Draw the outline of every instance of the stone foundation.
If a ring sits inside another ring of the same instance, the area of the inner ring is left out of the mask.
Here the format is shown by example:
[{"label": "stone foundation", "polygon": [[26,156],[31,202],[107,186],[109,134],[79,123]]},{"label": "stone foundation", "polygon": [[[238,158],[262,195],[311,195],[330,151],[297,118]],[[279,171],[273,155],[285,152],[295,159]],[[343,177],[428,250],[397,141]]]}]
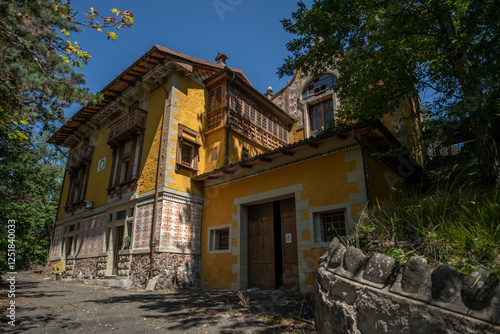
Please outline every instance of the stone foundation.
[{"label": "stone foundation", "polygon": [[[70,277],[80,279],[93,279],[97,278],[97,271],[98,257],[92,258],[78,259],[74,260],[72,274]],[[72,261],[71,259],[67,262]],[[69,272],[68,275],[69,276]]]},{"label": "stone foundation", "polygon": [[117,276],[129,276],[130,264],[131,255],[119,255],[118,258],[118,267]]},{"label": "stone foundation", "polygon": [[500,285],[495,274],[486,268],[473,270],[467,277],[459,275],[451,266],[441,265],[432,270],[421,258],[413,257],[402,267],[394,259],[382,254],[375,254],[367,258],[360,250],[353,247],[346,248],[337,238],[333,240],[329,250],[320,260],[316,290],[316,328],[318,333],[468,333],[500,333]]},{"label": "stone foundation", "polygon": [[97,265],[97,276],[98,278],[102,278],[106,275],[107,263],[107,256],[102,256],[98,258]]},{"label": "stone foundation", "polygon": [[[186,287],[193,286],[199,286],[200,278],[200,255],[169,253],[156,253],[154,256],[154,265],[152,269],[152,277],[156,282],[156,289],[172,289],[176,286]],[[149,255],[144,254],[142,255],[133,255],[130,267],[130,277],[135,287],[145,287],[148,281],[148,277],[150,268],[150,264]]]}]

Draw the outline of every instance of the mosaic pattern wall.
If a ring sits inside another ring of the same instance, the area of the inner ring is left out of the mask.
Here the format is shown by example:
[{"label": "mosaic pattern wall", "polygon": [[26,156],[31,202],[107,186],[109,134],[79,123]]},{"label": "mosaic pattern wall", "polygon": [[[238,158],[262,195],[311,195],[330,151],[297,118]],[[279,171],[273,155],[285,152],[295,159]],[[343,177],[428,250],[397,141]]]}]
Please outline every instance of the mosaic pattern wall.
[{"label": "mosaic pattern wall", "polygon": [[196,250],[200,250],[200,244],[202,212],[202,205],[197,203],[190,202],[184,203],[169,201],[164,201],[161,236],[160,243],[161,247]]},{"label": "mosaic pattern wall", "polygon": [[[157,243],[160,247],[195,250],[200,250],[200,244],[202,212],[202,205],[198,203],[184,201],[168,200],[164,200],[158,204],[156,231]],[[142,249],[149,248],[150,242],[151,224],[153,204],[151,203],[137,207],[136,226],[134,232],[134,249]]]},{"label": "mosaic pattern wall", "polygon": [[296,95],[297,89],[297,85],[295,81],[288,87],[289,93],[289,108],[288,112],[292,117],[297,118],[297,93]]},{"label": "mosaic pattern wall", "polygon": [[60,250],[61,244],[60,246],[62,232],[63,230],[63,226],[59,226],[55,228],[54,236],[52,242],[52,246],[49,257],[56,257],[60,256]]},{"label": "mosaic pattern wall", "polygon": [[[151,231],[151,224],[153,209],[153,203],[148,203],[150,204],[141,205],[137,207],[136,223],[134,232],[133,233],[134,238],[133,249],[140,249],[149,248],[150,243]],[[156,235],[159,235],[160,226],[159,222],[161,221],[162,203],[160,202],[157,208],[157,214]]]},{"label": "mosaic pattern wall", "polygon": [[101,252],[102,246],[102,235],[104,227],[105,221],[105,215],[101,215],[84,220],[81,221],[80,226],[80,231],[79,238],[81,243],[80,248],[78,254],[81,255],[93,254]]}]

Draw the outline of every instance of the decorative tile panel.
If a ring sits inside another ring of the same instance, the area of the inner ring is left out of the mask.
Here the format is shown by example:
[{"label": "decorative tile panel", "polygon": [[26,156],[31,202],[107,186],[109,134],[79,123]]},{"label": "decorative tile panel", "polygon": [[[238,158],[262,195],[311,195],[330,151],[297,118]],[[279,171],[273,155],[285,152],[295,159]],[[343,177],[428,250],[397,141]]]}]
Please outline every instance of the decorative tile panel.
[{"label": "decorative tile panel", "polygon": [[92,218],[81,221],[80,226],[80,236],[81,244],[79,254],[83,255],[99,253],[101,251],[103,227],[105,223],[105,215],[100,215]]},{"label": "decorative tile panel", "polygon": [[60,255],[60,247],[61,235],[63,230],[63,226],[59,226],[55,228],[54,234],[52,242],[52,246],[50,254],[50,257],[56,257]]}]

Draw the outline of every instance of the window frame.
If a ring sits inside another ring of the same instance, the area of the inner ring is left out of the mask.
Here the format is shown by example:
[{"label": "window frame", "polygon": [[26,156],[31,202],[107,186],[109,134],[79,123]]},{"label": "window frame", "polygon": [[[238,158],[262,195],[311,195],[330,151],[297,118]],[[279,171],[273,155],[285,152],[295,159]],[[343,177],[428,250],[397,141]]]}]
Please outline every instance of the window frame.
[{"label": "window frame", "polygon": [[[176,163],[176,171],[180,171],[181,168],[187,169],[192,171],[194,176],[197,175],[198,170],[199,154],[199,149],[201,145],[200,136],[198,132],[183,125],[179,123],[178,128]],[[192,147],[192,160],[190,166],[183,162],[183,149],[184,145]]]},{"label": "window frame", "polygon": [[324,214],[326,214],[342,210],[344,211],[344,227],[347,236],[351,226],[351,222],[350,203],[344,203],[342,204],[333,205],[312,209],[309,210],[310,218],[311,242],[311,248],[319,248],[328,247],[332,241],[324,241],[322,237],[321,226],[321,220]]},{"label": "window frame", "polygon": [[[333,91],[337,81],[337,77],[330,73],[326,73],[317,78],[313,78],[315,79],[310,80],[303,90],[302,97],[304,101],[321,95],[322,94],[331,90]],[[332,79],[330,88],[326,82],[325,85],[325,89],[320,88],[324,85],[317,85],[327,79]],[[310,96],[309,94],[312,90],[312,94]]]},{"label": "window frame", "polygon": [[[232,253],[232,224],[224,224],[226,225],[221,225],[210,227],[209,226],[208,230],[207,254],[217,254]],[[216,249],[216,243],[217,231],[228,230],[228,249]]]}]

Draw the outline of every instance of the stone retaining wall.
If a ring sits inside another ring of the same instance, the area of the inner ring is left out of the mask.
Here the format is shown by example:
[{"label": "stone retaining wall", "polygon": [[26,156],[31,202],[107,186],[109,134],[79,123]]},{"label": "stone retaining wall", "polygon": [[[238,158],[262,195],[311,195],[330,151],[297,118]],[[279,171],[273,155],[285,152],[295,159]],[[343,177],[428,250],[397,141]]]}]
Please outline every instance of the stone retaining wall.
[{"label": "stone retaining wall", "polygon": [[[154,264],[152,272],[152,276],[156,281],[156,289],[173,289],[175,285],[184,287],[193,286],[198,286],[200,281],[200,256],[191,254],[165,253],[155,253],[154,258]],[[140,287],[144,287],[148,281],[148,275],[150,268],[150,258],[146,253],[141,255],[133,255],[130,266],[130,278],[135,286]]]},{"label": "stone retaining wall", "polygon": [[347,248],[336,238],[332,242],[328,251],[320,260],[316,293],[316,324],[318,333],[500,333],[500,287],[497,276],[487,268],[474,270],[466,277],[460,275],[449,265],[441,265],[431,270],[425,261],[418,257],[412,257],[403,267],[392,258],[382,254],[375,254],[369,257],[365,256],[362,251],[351,246]]}]

